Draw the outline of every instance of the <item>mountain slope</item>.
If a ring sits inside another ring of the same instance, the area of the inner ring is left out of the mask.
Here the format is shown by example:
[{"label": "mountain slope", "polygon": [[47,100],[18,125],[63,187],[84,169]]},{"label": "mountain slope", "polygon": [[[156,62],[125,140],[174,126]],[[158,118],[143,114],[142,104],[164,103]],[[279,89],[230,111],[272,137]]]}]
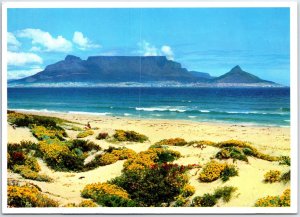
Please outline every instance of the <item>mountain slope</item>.
[{"label": "mountain slope", "polygon": [[186,85],[193,84],[193,86],[280,86],[273,82],[260,79],[259,77],[244,71],[237,65],[227,73],[219,77],[213,77],[207,73],[193,71],[189,71],[182,67],[180,63],[169,60],[164,56],[148,56],[144,57],[138,56],[97,56],[89,57],[85,61],[76,56],[68,55],[65,59],[56,63],[49,65],[42,71],[34,75],[21,79],[7,82],[10,86],[19,85],[23,85],[28,86],[38,84],[45,84],[49,86],[66,83],[72,83],[107,84],[130,83],[130,82],[142,84],[160,85],[164,86],[165,83],[175,82],[175,85]]},{"label": "mountain slope", "polygon": [[[35,83],[44,82],[48,83],[59,82],[145,82],[166,81],[189,82],[200,81],[197,77],[190,73],[184,68],[182,68],[180,63],[168,60],[163,56],[151,56],[147,57],[129,56],[100,56],[90,57],[86,60],[82,60],[78,57],[69,55],[63,60],[51,65],[47,66],[45,70],[34,75],[17,81],[19,83]],[[206,80],[206,78],[201,78],[201,81]]]},{"label": "mountain slope", "polygon": [[228,72],[225,74],[212,80],[212,82],[217,83],[243,83],[247,84],[254,83],[274,83],[274,82],[263,80],[256,76],[247,72],[243,71],[240,66],[237,65]]}]

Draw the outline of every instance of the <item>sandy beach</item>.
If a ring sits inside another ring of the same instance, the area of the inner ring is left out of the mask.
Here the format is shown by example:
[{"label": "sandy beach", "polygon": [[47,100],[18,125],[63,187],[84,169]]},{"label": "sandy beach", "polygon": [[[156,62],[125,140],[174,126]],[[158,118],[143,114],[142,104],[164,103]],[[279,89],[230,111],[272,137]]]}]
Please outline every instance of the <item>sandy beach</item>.
[{"label": "sandy beach", "polygon": [[[56,113],[44,113],[29,113],[60,118],[77,123],[76,126],[82,127],[89,122],[92,128],[98,128],[93,135],[85,138],[86,139],[94,142],[103,148],[124,146],[138,152],[146,150],[153,144],[163,139],[175,138],[179,137],[184,139],[189,142],[195,140],[209,140],[215,142],[225,141],[232,139],[251,142],[253,146],[263,153],[275,156],[290,155],[290,127],[273,127],[253,126],[237,124],[212,123],[175,120],[149,119],[139,119],[78,114]],[[194,169],[190,170],[190,184],[196,188],[196,193],[192,196],[199,196],[211,192],[216,188],[220,186],[230,185],[238,188],[229,203],[219,202],[215,206],[248,207],[252,207],[257,199],[269,195],[280,195],[285,189],[289,187],[289,182],[285,184],[281,182],[269,184],[263,182],[263,177],[266,172],[272,169],[276,169],[285,172],[289,169],[287,166],[279,166],[277,161],[271,162],[259,159],[253,157],[249,157],[249,162],[236,161],[234,164],[238,167],[239,175],[231,178],[228,182],[224,183],[220,180],[215,181],[211,183],[202,183],[197,179],[200,169]],[[40,159],[38,159],[41,168],[41,172],[50,176],[54,181],[50,183],[28,180],[37,185],[50,197],[58,201],[62,205],[70,203],[78,203],[84,199],[80,196],[80,192],[86,184],[98,182],[104,182],[120,175],[125,160],[120,160],[113,164],[99,167],[90,171],[77,173],[73,172],[57,172],[51,169]],[[203,149],[196,148],[189,146],[173,146],[169,148],[181,152],[182,157],[174,162],[182,165],[193,164],[205,165],[220,149],[209,146]],[[111,135],[116,129],[131,130],[147,135],[150,140],[144,143],[134,143],[130,142],[120,143],[110,143],[104,140],[96,140],[96,135],[101,132],[106,132]],[[28,128],[19,127],[15,129],[8,124],[8,143],[17,143],[23,140],[37,141]],[[26,180],[18,174],[9,171],[8,177],[20,180]],[[75,139],[78,132],[70,130],[66,130],[69,137]],[[231,158],[228,162],[233,163]]]}]

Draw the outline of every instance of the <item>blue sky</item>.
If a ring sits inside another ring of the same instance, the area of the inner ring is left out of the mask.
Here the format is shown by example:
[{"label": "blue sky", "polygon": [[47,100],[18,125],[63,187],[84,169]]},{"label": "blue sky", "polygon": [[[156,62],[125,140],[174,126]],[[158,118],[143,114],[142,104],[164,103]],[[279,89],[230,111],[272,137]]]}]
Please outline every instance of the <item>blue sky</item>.
[{"label": "blue sky", "polygon": [[19,78],[39,72],[47,65],[61,60],[69,53],[85,59],[89,56],[98,55],[165,55],[171,60],[179,62],[189,70],[193,70],[210,73],[211,75],[218,76],[227,72],[236,65],[240,65],[243,69],[264,79],[271,80],[282,84],[289,85],[290,66],[290,45],[289,8],[198,8],[132,9],[121,9],[8,9],[8,78]]}]

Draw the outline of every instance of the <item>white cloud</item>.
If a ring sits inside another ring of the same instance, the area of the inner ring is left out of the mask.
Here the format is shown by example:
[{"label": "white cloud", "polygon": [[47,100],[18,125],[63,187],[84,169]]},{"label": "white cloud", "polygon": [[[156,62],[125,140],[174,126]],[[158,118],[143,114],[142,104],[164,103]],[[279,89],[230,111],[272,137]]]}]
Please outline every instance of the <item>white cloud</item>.
[{"label": "white cloud", "polygon": [[[72,50],[72,43],[60,35],[55,38],[48,32],[43,31],[39,29],[31,29],[30,28],[19,31],[17,35],[19,37],[27,38],[32,40],[32,44],[35,45],[41,46],[45,49],[42,50],[48,52],[52,51],[57,52],[68,52]],[[37,46],[34,46],[33,49],[37,49]]]},{"label": "white cloud", "polygon": [[145,56],[158,56],[159,54],[158,49],[154,46],[149,43],[150,42],[144,41],[139,43],[138,44],[140,48],[140,53]]},{"label": "white cloud", "polygon": [[171,47],[167,45],[163,45],[160,50],[158,48],[146,41],[144,41],[137,44],[140,48],[139,53],[145,56],[160,56],[162,55],[167,57],[167,59],[172,60],[174,60],[174,54]]},{"label": "white cloud", "polygon": [[32,63],[36,64],[40,64],[44,62],[43,61],[41,57],[33,53],[18,52],[14,52],[8,51],[7,54],[7,64],[11,66],[23,66],[27,64],[32,64]]},{"label": "white cloud", "polygon": [[79,49],[84,50],[98,48],[100,47],[100,45],[92,43],[92,41],[86,37],[85,38],[82,32],[75,31],[77,32],[74,32],[73,38],[73,42],[77,45]]},{"label": "white cloud", "polygon": [[166,45],[163,45],[161,48],[161,50],[162,54],[166,56],[169,60],[174,60],[174,54],[170,46]]},{"label": "white cloud", "polygon": [[39,66],[33,66],[27,69],[17,70],[8,70],[8,79],[19,79],[30,76],[42,71],[44,69]]},{"label": "white cloud", "polygon": [[7,39],[8,49],[11,50],[18,50],[18,49],[21,45],[21,44],[16,38],[14,34],[10,32],[7,32]]}]

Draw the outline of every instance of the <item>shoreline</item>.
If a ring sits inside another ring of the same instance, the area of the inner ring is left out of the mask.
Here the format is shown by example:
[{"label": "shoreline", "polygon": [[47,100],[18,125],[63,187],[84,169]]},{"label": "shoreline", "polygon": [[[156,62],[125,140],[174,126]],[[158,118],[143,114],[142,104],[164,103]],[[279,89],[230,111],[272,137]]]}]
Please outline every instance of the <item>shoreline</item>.
[{"label": "shoreline", "polygon": [[252,126],[234,123],[233,124],[205,122],[195,122],[188,120],[153,119],[141,119],[129,117],[119,117],[82,114],[51,112],[26,112],[16,111],[21,113],[38,115],[56,117],[72,122],[76,125],[83,127],[89,122],[92,127],[96,127],[100,129],[95,133],[104,132],[112,133],[115,129],[132,130],[146,135],[149,137],[151,144],[157,142],[163,139],[176,138],[178,137],[183,138],[188,141],[199,140],[207,140],[215,142],[219,142],[233,139],[235,140],[248,141],[261,150],[265,150],[269,154],[274,154],[279,156],[285,154],[289,155],[290,147],[290,127]]},{"label": "shoreline", "polygon": [[214,120],[210,121],[198,121],[190,119],[177,119],[159,118],[155,118],[143,116],[138,117],[130,114],[128,115],[121,116],[116,115],[112,115],[108,112],[98,112],[100,113],[95,112],[73,111],[69,111],[65,112],[61,111],[53,111],[45,109],[40,110],[32,109],[9,109],[9,108],[6,110],[13,111],[23,113],[41,115],[51,116],[51,114],[58,115],[80,115],[94,117],[104,117],[113,118],[120,119],[118,118],[133,120],[143,120],[164,121],[186,122],[189,123],[198,123],[212,125],[217,125],[215,124],[226,125],[230,126],[233,125],[243,127],[262,127],[283,128],[289,128],[290,130],[290,125],[278,125],[272,124],[266,125],[257,123],[237,122],[232,122],[228,121],[228,122]]}]

